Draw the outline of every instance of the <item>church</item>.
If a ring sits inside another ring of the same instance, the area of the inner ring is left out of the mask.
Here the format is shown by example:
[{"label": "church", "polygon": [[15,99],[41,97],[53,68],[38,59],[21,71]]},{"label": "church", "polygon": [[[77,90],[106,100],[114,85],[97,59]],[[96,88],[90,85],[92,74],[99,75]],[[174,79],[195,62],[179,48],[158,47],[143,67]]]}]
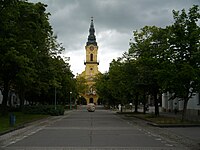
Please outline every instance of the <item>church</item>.
[{"label": "church", "polygon": [[84,63],[85,67],[85,69],[81,74],[77,76],[77,80],[79,78],[83,78],[85,79],[85,83],[87,86],[87,88],[84,93],[79,93],[81,97],[83,97],[86,101],[87,104],[90,103],[98,104],[98,98],[99,98],[96,92],[96,89],[94,85],[95,83],[94,78],[100,73],[98,69],[98,67],[99,63],[97,59],[98,53],[98,46],[96,41],[95,30],[94,25],[93,18],[92,16],[89,30],[89,34],[88,39],[86,43],[85,49],[86,55],[86,59]]}]

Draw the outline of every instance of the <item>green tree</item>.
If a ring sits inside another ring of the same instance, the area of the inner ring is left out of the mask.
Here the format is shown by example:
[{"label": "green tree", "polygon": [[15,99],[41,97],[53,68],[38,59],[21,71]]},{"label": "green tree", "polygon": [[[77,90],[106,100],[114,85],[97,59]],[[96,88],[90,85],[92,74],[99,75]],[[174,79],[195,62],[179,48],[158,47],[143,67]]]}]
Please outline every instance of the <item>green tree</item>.
[{"label": "green tree", "polygon": [[81,76],[77,77],[76,84],[76,88],[79,94],[80,95],[84,95],[85,94],[87,89],[88,89],[88,85],[86,83],[86,79],[83,77],[79,77]]},{"label": "green tree", "polygon": [[159,75],[158,73],[162,66],[161,65],[163,61],[163,52],[166,48],[167,44],[166,45],[166,40],[164,40],[163,36],[165,32],[164,29],[153,26],[152,27],[148,26],[146,26],[139,31],[135,31],[134,34],[134,41],[130,43],[130,45],[129,54],[135,58],[137,62],[138,72],[138,88],[143,91],[144,103],[145,101],[145,93],[147,93],[153,96],[154,97],[155,115],[157,116],[159,115],[158,96],[161,91],[162,86],[159,83],[158,79]]},{"label": "green tree", "polygon": [[16,41],[17,35],[17,23],[16,18],[18,18],[18,12],[16,8],[17,1],[12,0],[10,1],[1,1],[0,6],[1,7],[0,14],[0,62],[0,78],[2,79],[3,87],[3,100],[2,104],[5,106],[7,104],[8,98],[8,94],[10,87],[12,83],[11,82],[16,76],[16,75],[19,70],[21,64],[18,64],[18,61],[21,60],[19,53],[16,48],[15,46],[17,43],[17,39]]},{"label": "green tree", "polygon": [[169,52],[171,56],[167,58],[170,60],[172,68],[173,68],[173,76],[171,79],[172,82],[169,82],[168,85],[172,90],[175,94],[174,97],[179,97],[180,99],[181,97],[184,102],[184,104],[182,116],[182,121],[183,119],[184,121],[187,108],[187,104],[190,98],[194,96],[195,92],[199,92],[200,70],[200,54],[200,42],[199,44],[200,38],[200,27],[198,26],[199,18],[200,20],[200,15],[199,6],[196,5],[189,9],[188,15],[184,9],[181,12],[177,11],[173,11],[174,20],[175,20],[174,24],[168,27],[168,31],[170,32],[169,42],[170,46]]},{"label": "green tree", "polygon": [[123,69],[122,69],[124,73],[123,76],[123,80],[125,81],[126,89],[126,96],[127,98],[129,103],[133,103],[135,106],[135,112],[138,112],[139,97],[140,93],[139,80],[138,68],[137,63],[135,59],[133,59],[131,55],[125,52],[122,57],[123,63]]},{"label": "green tree", "polygon": [[56,86],[60,89],[58,94],[60,101],[64,102],[66,98],[67,89],[70,91],[75,89],[75,81],[71,72],[69,64],[64,62],[57,54],[61,53],[64,49],[61,44],[57,42],[56,36],[53,36],[53,32],[48,20],[49,13],[46,13],[46,5],[39,3],[31,3],[24,1],[11,0],[9,1],[0,1],[0,50],[0,79],[3,85],[3,105],[6,106],[8,101],[8,92],[12,87],[19,94],[21,107],[24,103],[25,98],[31,102],[50,103],[52,102],[52,96],[50,91]]},{"label": "green tree", "polygon": [[[44,73],[45,72],[46,74],[51,73],[50,67],[51,61],[52,53],[57,50],[63,49],[57,44],[56,39],[53,35],[52,29],[49,23],[48,18],[49,14],[45,12],[46,8],[45,9],[46,5],[39,3],[34,4],[26,2],[18,2],[18,8],[19,16],[17,20],[18,29],[17,32],[18,36],[17,41],[18,44],[16,46],[21,55],[27,58],[29,63],[22,68],[20,70],[17,74],[16,83],[16,88],[19,94],[20,100],[21,101],[20,106],[23,106],[25,98],[25,94],[30,87],[33,82],[42,81],[37,79],[43,76],[45,77],[44,83],[42,87],[47,89],[43,91],[47,91],[49,87],[48,83],[51,79],[47,77]],[[39,74],[41,70],[42,74]],[[38,65],[43,64],[40,66]]]},{"label": "green tree", "polygon": [[129,52],[136,60],[139,66],[140,77],[143,83],[144,83],[150,87],[148,91],[154,96],[155,106],[155,112],[158,116],[157,95],[161,92],[168,91],[174,93],[173,98],[182,98],[184,102],[184,107],[182,116],[182,120],[184,120],[188,102],[190,98],[194,96],[195,92],[199,92],[199,63],[199,53],[200,29],[197,24],[200,18],[199,7],[194,5],[187,14],[183,8],[181,13],[178,11],[173,11],[175,23],[174,24],[163,29],[155,27],[146,27],[142,28],[140,32],[134,32],[134,42],[132,42]]},{"label": "green tree", "polygon": [[109,88],[112,95],[117,101],[116,102],[121,104],[123,105],[127,104],[126,93],[127,95],[126,90],[126,82],[123,77],[123,76],[125,72],[123,70],[123,61],[122,63],[121,58],[117,59],[119,60],[114,60],[110,63],[109,74],[110,81],[109,84]]},{"label": "green tree", "polygon": [[[58,101],[57,102],[64,105],[67,101],[66,101],[69,96],[70,91],[75,91],[74,89],[75,83],[73,78],[74,76],[71,71],[70,68],[69,64],[63,60],[60,56],[50,57],[49,70],[48,76],[49,78],[49,84],[48,82],[49,87],[47,92],[46,94],[48,98],[45,99],[47,103],[51,103],[54,102],[54,97],[55,87],[57,90],[57,97]],[[52,94],[49,94],[50,93]]]},{"label": "green tree", "polygon": [[117,101],[115,99],[112,95],[111,93],[111,89],[109,87],[110,78],[109,77],[109,73],[103,73],[105,74],[100,74],[96,77],[95,82],[96,82],[95,85],[98,94],[100,99],[102,99],[102,103],[105,105],[111,106],[115,106],[117,105]]}]

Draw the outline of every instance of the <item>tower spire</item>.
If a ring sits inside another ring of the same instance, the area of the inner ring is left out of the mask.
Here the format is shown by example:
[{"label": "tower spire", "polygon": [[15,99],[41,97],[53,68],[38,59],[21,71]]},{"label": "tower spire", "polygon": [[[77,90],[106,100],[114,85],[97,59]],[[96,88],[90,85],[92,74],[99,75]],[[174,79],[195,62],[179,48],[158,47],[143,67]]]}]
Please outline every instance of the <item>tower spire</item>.
[{"label": "tower spire", "polygon": [[95,45],[96,46],[97,46],[96,37],[95,36],[95,32],[93,20],[93,17],[91,17],[91,22],[89,30],[88,42],[87,40],[86,46],[90,45],[91,44]]}]

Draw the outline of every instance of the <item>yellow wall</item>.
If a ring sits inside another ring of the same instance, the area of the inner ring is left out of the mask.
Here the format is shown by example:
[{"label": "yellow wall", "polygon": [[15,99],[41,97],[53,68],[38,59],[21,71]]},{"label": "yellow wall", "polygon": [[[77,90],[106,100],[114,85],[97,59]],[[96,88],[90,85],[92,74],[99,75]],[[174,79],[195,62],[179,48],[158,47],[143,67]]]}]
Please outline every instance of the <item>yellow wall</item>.
[{"label": "yellow wall", "polygon": [[[98,102],[98,98],[99,98],[96,92],[96,90],[94,86],[95,82],[94,81],[95,76],[100,73],[98,70],[98,63],[99,65],[97,58],[98,50],[98,46],[95,46],[91,44],[85,47],[86,53],[85,72],[84,70],[78,77],[84,77],[86,80],[86,84],[87,84],[89,88],[87,89],[85,94],[81,94],[81,96],[82,96],[86,99],[87,103],[87,105],[90,101],[90,99],[93,99],[93,103],[97,104]],[[91,59],[91,54],[93,55],[92,60]]]}]

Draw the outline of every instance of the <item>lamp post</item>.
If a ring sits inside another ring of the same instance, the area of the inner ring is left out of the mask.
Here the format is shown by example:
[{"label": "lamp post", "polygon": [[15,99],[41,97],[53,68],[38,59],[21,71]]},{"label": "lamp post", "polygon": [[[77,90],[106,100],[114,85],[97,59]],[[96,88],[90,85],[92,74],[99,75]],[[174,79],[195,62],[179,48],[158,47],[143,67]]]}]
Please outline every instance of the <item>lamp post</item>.
[{"label": "lamp post", "polygon": [[71,96],[72,92],[70,92],[70,111],[71,109]]},{"label": "lamp post", "polygon": [[55,89],[55,111],[56,109],[56,102],[57,104],[56,99],[56,86]]}]

